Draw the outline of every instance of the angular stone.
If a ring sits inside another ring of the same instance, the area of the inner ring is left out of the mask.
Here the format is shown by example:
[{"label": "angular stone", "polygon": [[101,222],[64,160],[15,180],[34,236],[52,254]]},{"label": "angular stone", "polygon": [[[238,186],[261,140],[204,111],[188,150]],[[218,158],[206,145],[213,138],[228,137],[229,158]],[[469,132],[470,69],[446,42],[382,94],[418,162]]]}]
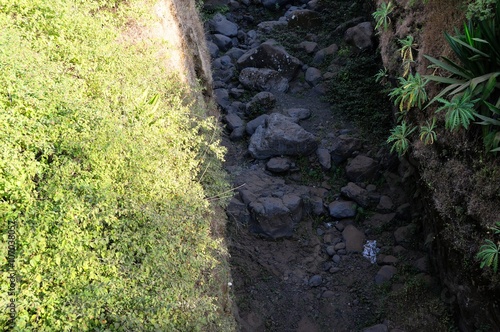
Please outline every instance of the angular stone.
[{"label": "angular stone", "polygon": [[379,205],[378,203],[377,208],[377,210],[380,212],[389,212],[393,210],[394,210],[394,204],[392,200],[389,196],[384,195],[380,197]]},{"label": "angular stone", "polygon": [[362,143],[359,139],[346,135],[339,135],[333,142],[332,148],[331,150],[332,160],[335,164],[339,165],[353,155],[352,153],[362,148]]},{"label": "angular stone", "polygon": [[410,242],[412,238],[416,231],[416,225],[414,224],[408,224],[410,225],[400,227],[394,232],[394,236],[397,244],[406,244]]},{"label": "angular stone", "polygon": [[270,92],[264,91],[266,92],[259,92],[248,102],[246,106],[246,110],[247,114],[262,114],[274,108],[276,104],[276,97]]},{"label": "angular stone", "polygon": [[245,126],[240,126],[242,127],[236,127],[231,133],[229,137],[231,141],[237,141],[242,140],[245,136],[246,131],[245,130]]},{"label": "angular stone", "polygon": [[312,67],[309,67],[306,71],[305,75],[305,79],[307,83],[311,86],[316,86],[322,79],[322,75],[320,70],[316,68]]},{"label": "angular stone", "polygon": [[235,114],[229,114],[225,116],[225,121],[229,130],[233,131],[236,128],[241,127],[245,125],[244,121],[237,115]]},{"label": "angular stone", "polygon": [[313,287],[317,287],[321,285],[322,283],[322,277],[319,275],[315,275],[311,277],[308,282],[309,286]]},{"label": "angular stone", "polygon": [[298,43],[298,47],[304,49],[308,54],[313,53],[316,49],[318,45],[316,42],[306,41],[304,41],[299,44]]},{"label": "angular stone", "polygon": [[365,234],[359,230],[353,225],[347,225],[343,231],[342,234],[345,240],[346,248],[345,248],[347,252],[359,252],[359,253],[363,252],[365,240]]},{"label": "angular stone", "polygon": [[236,64],[239,69],[251,67],[258,68],[266,68],[278,71],[281,75],[289,80],[294,78],[302,66],[302,62],[298,59],[292,56],[285,51],[285,49],[278,45],[275,45],[273,41],[267,41],[256,48],[247,52],[238,59]]},{"label": "angular stone", "polygon": [[253,135],[256,129],[260,126],[264,125],[269,116],[270,115],[264,114],[263,114],[252,120],[247,123],[246,127],[246,131],[249,136]]},{"label": "angular stone", "polygon": [[348,185],[341,188],[341,194],[346,197],[352,200],[353,200],[361,206],[367,208],[370,203],[368,192],[364,189],[352,182],[350,182],[347,184]]},{"label": "angular stone", "polygon": [[316,150],[318,142],[315,136],[305,130],[300,126],[292,121],[289,118],[278,113],[273,113],[268,118],[263,126],[259,126],[251,137],[248,149],[251,155],[257,159],[264,159],[275,156],[284,155],[299,156],[304,155],[308,155]]},{"label": "angular stone", "polygon": [[349,201],[335,201],[329,204],[329,209],[330,215],[334,218],[350,218],[355,216],[356,214],[356,210],[357,206],[355,202]]},{"label": "angular stone", "polygon": [[316,196],[312,196],[309,201],[310,208],[313,215],[319,216],[325,214],[325,210],[324,203],[322,198]]},{"label": "angular stone", "polygon": [[319,162],[323,169],[327,170],[331,169],[331,156],[329,151],[327,150],[329,149],[319,148],[316,152],[318,159]]},{"label": "angular stone", "polygon": [[216,103],[224,109],[227,109],[230,105],[231,104],[229,100],[229,94],[227,89],[221,89],[223,88],[219,89],[215,89],[214,91],[215,99]]},{"label": "angular stone", "polygon": [[271,69],[264,68],[260,68],[248,67],[241,70],[239,77],[239,82],[246,88],[251,90],[264,91],[271,91],[286,92],[289,87],[288,80],[280,75],[279,72]]},{"label": "angular stone", "polygon": [[208,25],[211,32],[213,32],[224,35],[224,36],[233,37],[237,35],[238,30],[238,26],[234,23],[229,21],[225,16],[220,13],[218,13],[213,16],[213,18],[208,21]]},{"label": "angular stone", "polygon": [[320,50],[316,53],[313,59],[312,64],[317,65],[322,64],[325,60],[327,56],[335,54],[338,50],[338,46],[335,44],[333,44],[328,47]]},{"label": "angular stone", "polygon": [[[387,332],[389,331],[387,326],[383,324],[378,324],[367,328],[362,331],[364,332]],[[392,331],[394,331],[393,329]]]},{"label": "angular stone", "polygon": [[258,30],[263,31],[261,32],[267,33],[271,32],[273,30],[278,27],[284,27],[288,25],[288,22],[284,21],[266,21],[259,23],[257,26]]},{"label": "angular stone", "polygon": [[234,47],[232,48],[226,52],[226,56],[230,57],[233,62],[236,62],[245,52],[245,51],[239,48],[236,48]]},{"label": "angular stone", "polygon": [[303,120],[307,119],[311,117],[311,110],[307,108],[288,108],[290,109],[286,109],[284,112],[290,116],[290,117],[300,119],[298,120]]},{"label": "angular stone", "polygon": [[375,178],[378,168],[378,163],[373,159],[362,155],[358,155],[349,162],[346,167],[346,175],[349,180],[353,182],[360,182],[369,181]]},{"label": "angular stone", "polygon": [[375,277],[375,283],[378,285],[383,284],[383,283],[388,281],[397,273],[397,269],[393,266],[387,265],[383,266],[382,266],[378,272]]},{"label": "angular stone", "polygon": [[321,19],[319,13],[311,10],[305,9],[298,9],[300,10],[295,10],[286,14],[285,16],[288,21],[288,26],[295,28],[311,29],[316,28],[321,24]]},{"label": "angular stone", "polygon": [[372,40],[374,33],[373,27],[370,22],[362,22],[355,26],[348,29],[345,34],[344,38],[345,42],[354,46],[360,50],[364,50],[369,49],[373,47],[373,42]]},{"label": "angular stone", "polygon": [[212,59],[217,58],[220,52],[218,47],[215,43],[211,41],[207,41],[207,45],[209,53]]},{"label": "angular stone", "polygon": [[375,229],[379,229],[379,230],[387,228],[391,224],[394,219],[396,215],[395,213],[391,213],[387,214],[376,214],[370,217],[365,221],[365,225],[367,225]]},{"label": "angular stone", "polygon": [[248,223],[250,219],[250,215],[245,204],[239,200],[235,197],[233,197],[230,201],[226,209],[226,213],[230,221],[242,223],[240,224],[246,224]]},{"label": "angular stone", "polygon": [[228,50],[233,46],[233,42],[231,38],[221,34],[215,34],[213,35],[212,36],[212,40],[215,45],[222,51],[224,52]]}]

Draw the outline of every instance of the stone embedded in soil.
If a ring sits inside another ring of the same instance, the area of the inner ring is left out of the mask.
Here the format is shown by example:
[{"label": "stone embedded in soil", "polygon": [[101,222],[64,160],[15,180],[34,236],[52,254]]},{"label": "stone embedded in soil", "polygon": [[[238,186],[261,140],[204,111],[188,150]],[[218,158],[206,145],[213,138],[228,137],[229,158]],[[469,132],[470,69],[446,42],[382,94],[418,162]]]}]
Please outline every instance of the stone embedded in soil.
[{"label": "stone embedded in soil", "polygon": [[346,135],[340,135],[333,140],[331,151],[332,160],[337,166],[352,156],[353,152],[354,152],[362,148],[362,143],[359,139]]},{"label": "stone embedded in soil", "polygon": [[322,297],[325,298],[331,298],[335,296],[335,293],[333,291],[327,290],[323,292]]},{"label": "stone embedded in soil", "polygon": [[316,65],[320,65],[321,64],[325,61],[327,56],[332,55],[336,53],[338,49],[338,47],[336,44],[332,44],[326,48],[319,50],[315,55],[313,59],[312,64]]},{"label": "stone embedded in soil", "polygon": [[397,270],[394,266],[388,265],[384,265],[386,266],[382,266],[378,272],[375,277],[375,283],[378,285],[382,284],[389,281],[397,272]]},{"label": "stone embedded in soil", "polygon": [[212,38],[212,42],[222,51],[225,52],[229,50],[229,49],[233,47],[233,41],[231,38],[221,34],[213,34],[211,38]]},{"label": "stone embedded in soil", "polygon": [[312,67],[309,67],[306,71],[305,75],[305,79],[307,83],[311,86],[316,86],[322,79],[322,74],[320,70],[316,68]]},{"label": "stone embedded in soil", "polygon": [[345,240],[346,247],[345,247],[347,252],[359,252],[359,253],[363,252],[364,245],[365,241],[365,234],[359,230],[353,225],[347,225],[342,233]]},{"label": "stone embedded in soil", "polygon": [[292,163],[290,159],[289,158],[279,157],[274,157],[269,160],[266,164],[266,169],[267,169],[272,172],[276,173],[280,173],[287,172],[291,167]]},{"label": "stone embedded in soil", "polygon": [[290,116],[290,117],[300,119],[298,120],[303,120],[307,119],[311,116],[311,112],[309,109],[305,108],[291,108],[284,111],[284,112]]},{"label": "stone embedded in soil", "polygon": [[282,47],[274,43],[274,41],[267,41],[258,47],[249,51],[244,54],[237,60],[236,64],[239,69],[243,69],[249,67],[272,69],[278,71],[280,75],[288,79],[289,81],[293,79],[299,71],[302,66],[302,62],[298,59],[292,56]]},{"label": "stone embedded in soil", "polygon": [[[387,332],[389,331],[388,328],[385,324],[378,324],[364,329],[363,332]],[[391,332],[394,331],[393,329]]]},{"label": "stone embedded in soil", "polygon": [[362,22],[355,26],[350,28],[345,32],[344,38],[345,42],[354,46],[360,50],[364,50],[369,49],[373,47],[373,40],[372,42],[374,31],[371,22]]},{"label": "stone embedded in soil", "polygon": [[382,263],[384,265],[396,265],[398,263],[398,259],[394,256],[390,255],[388,255],[383,258]]},{"label": "stone embedded in soil", "polygon": [[381,230],[391,225],[391,224],[395,218],[396,214],[394,213],[390,213],[388,214],[375,214],[365,220],[364,224],[372,229]]},{"label": "stone embedded in soil", "polygon": [[325,214],[325,209],[323,199],[317,196],[312,196],[311,198],[310,196],[309,204],[311,208],[311,211],[313,215],[318,216]]},{"label": "stone embedded in soil", "polygon": [[329,256],[333,256],[335,253],[335,251],[334,246],[327,246],[326,249],[326,251]]},{"label": "stone embedded in soil", "polygon": [[323,148],[319,148],[316,152],[318,159],[318,161],[324,170],[328,170],[331,169],[331,156],[328,150],[328,149]]},{"label": "stone embedded in soil", "polygon": [[251,137],[248,150],[252,156],[257,159],[265,159],[270,157],[283,155],[298,156],[308,155],[315,151],[318,145],[318,140],[314,135],[304,129],[299,125],[295,123],[289,118],[278,113],[272,113],[263,126],[259,126]]},{"label": "stone embedded in soil", "polygon": [[332,258],[333,262],[337,264],[340,263],[341,259],[341,257],[340,256],[335,254]]},{"label": "stone embedded in soil", "polygon": [[305,52],[309,54],[314,52],[318,46],[319,45],[315,42],[308,41],[304,41],[299,44],[298,43],[298,47],[304,49]]},{"label": "stone embedded in soil", "polygon": [[236,128],[245,126],[245,123],[238,115],[234,114],[229,114],[225,116],[225,121],[229,130],[233,131]]},{"label": "stone embedded in soil", "polygon": [[250,219],[250,215],[246,207],[246,204],[237,199],[238,198],[233,197],[230,201],[226,209],[226,213],[230,221],[242,223],[240,224],[246,224],[248,223]]},{"label": "stone embedded in soil", "polygon": [[276,97],[270,92],[259,92],[247,103],[246,108],[246,114],[259,113],[265,113],[270,110],[274,108],[276,104]]},{"label": "stone embedded in soil", "polygon": [[367,190],[364,189],[352,182],[349,182],[347,185],[341,188],[341,194],[346,197],[353,200],[354,201],[358,204],[363,207],[368,207],[368,206],[370,202],[369,196]]},{"label": "stone embedded in soil", "polygon": [[212,19],[208,21],[208,25],[211,32],[213,32],[221,34],[228,37],[233,37],[237,35],[238,29],[238,25],[228,20],[225,16],[220,13],[218,13],[214,15]]},{"label": "stone embedded in soil", "polygon": [[383,195],[380,198],[379,204],[376,206],[377,211],[382,212],[389,212],[393,210],[394,208],[394,204],[392,200],[389,196]]},{"label": "stone embedded in soil", "polygon": [[353,182],[361,182],[373,180],[375,178],[378,168],[378,163],[373,159],[369,157],[361,155],[358,155],[349,162],[346,167],[346,175],[349,180]]},{"label": "stone embedded in soil", "polygon": [[288,19],[288,24],[291,28],[312,29],[318,28],[321,23],[321,19],[319,13],[312,10],[304,9],[299,9],[288,13],[284,16]]},{"label": "stone embedded in soil", "polygon": [[270,32],[276,28],[282,27],[286,27],[288,24],[288,22],[284,21],[266,21],[259,23],[257,26],[259,31],[261,31],[265,33],[269,33]]},{"label": "stone embedded in soil", "polygon": [[414,224],[408,224],[410,225],[399,227],[394,233],[394,237],[396,241],[396,243],[404,245],[404,244],[408,244],[412,239],[412,238],[416,231],[416,225]]},{"label": "stone embedded in soil", "polygon": [[315,275],[311,277],[308,282],[309,286],[313,287],[317,287],[321,285],[322,283],[322,277],[319,275]]},{"label": "stone embedded in soil", "polygon": [[222,107],[221,108],[225,109],[229,107],[231,103],[229,99],[229,94],[227,89],[221,89],[216,89],[214,90],[215,100],[218,105]]},{"label": "stone embedded in soil", "polygon": [[329,212],[332,217],[341,219],[344,218],[351,218],[355,216],[356,214],[357,205],[355,202],[349,201],[335,201],[329,204]]},{"label": "stone embedded in soil", "polygon": [[275,70],[264,68],[259,68],[250,67],[242,69],[238,78],[240,83],[246,88],[251,90],[262,91],[269,91],[286,92],[289,87],[288,80],[279,74],[279,72]]},{"label": "stone embedded in soil", "polygon": [[231,133],[229,137],[231,141],[237,141],[242,140],[245,136],[246,133],[245,126],[241,126],[234,129]]}]

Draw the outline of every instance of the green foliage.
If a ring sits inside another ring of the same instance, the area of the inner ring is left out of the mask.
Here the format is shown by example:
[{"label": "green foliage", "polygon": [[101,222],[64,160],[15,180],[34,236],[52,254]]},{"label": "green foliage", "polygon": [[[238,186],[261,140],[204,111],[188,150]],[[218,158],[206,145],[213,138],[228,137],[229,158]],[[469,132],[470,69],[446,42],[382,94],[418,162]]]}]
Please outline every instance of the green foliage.
[{"label": "green foliage", "polygon": [[[449,73],[448,78],[436,75],[425,76],[430,80],[447,85],[430,103],[440,100],[445,96],[458,101],[468,99],[464,96],[470,95],[472,105],[468,105],[472,110],[472,116],[482,121],[476,123],[483,126],[483,139],[486,149],[494,152],[499,151],[500,135],[499,109],[500,105],[500,85],[497,81],[500,71],[500,25],[496,21],[500,14],[500,6],[497,5],[495,15],[480,21],[472,20],[465,24],[463,33],[456,32],[456,36],[445,34],[446,39],[459,61],[455,62],[443,56],[441,60],[426,56],[434,66]],[[472,119],[468,110],[459,120],[468,119],[464,124],[468,124]],[[458,122],[453,121],[448,124],[455,129],[452,125]],[[458,120],[457,116],[452,120]]]},{"label": "green foliage", "polygon": [[394,104],[399,106],[401,113],[404,109],[408,110],[413,107],[418,106],[418,108],[422,108],[422,104],[426,102],[428,98],[426,93],[425,86],[428,82],[428,80],[422,78],[418,72],[414,75],[410,73],[407,78],[403,77],[398,77],[399,82],[399,86],[395,88],[389,93],[389,97],[394,98]]},{"label": "green foliage", "polygon": [[388,77],[388,71],[386,67],[383,67],[385,68],[379,70],[374,76],[376,84],[381,82]]},{"label": "green foliage", "polygon": [[400,53],[401,58],[404,71],[402,76],[405,77],[410,73],[411,65],[414,61],[412,50],[412,49],[416,47],[413,36],[409,35],[404,39],[399,39],[399,43],[401,44]]},{"label": "green foliage", "polygon": [[[126,41],[121,35],[129,18],[134,16],[138,2],[92,1],[0,0],[0,79],[3,87],[0,92],[0,233],[5,242],[8,222],[17,222],[15,269],[18,285],[15,297],[17,310],[16,331],[204,331],[220,322],[216,312],[215,297],[207,291],[206,273],[219,264],[216,254],[221,245],[210,236],[210,206],[205,198],[217,194],[211,190],[227,188],[220,170],[221,149],[218,145],[215,121],[202,115],[204,111],[190,100],[188,88],[163,65],[166,45]],[[9,284],[7,267],[2,263],[0,285],[4,291]],[[0,304],[5,308],[10,298],[2,290]],[[3,309],[0,313],[0,326],[5,326],[8,317]],[[6,247],[1,245],[1,257],[6,257]]]},{"label": "green foliage", "polygon": [[408,124],[404,121],[391,130],[391,134],[387,140],[387,143],[392,143],[391,152],[395,150],[398,154],[400,156],[404,155],[407,151],[410,145],[409,137],[417,128],[410,125],[406,125]]},{"label": "green foliage", "polygon": [[433,144],[436,139],[436,134],[435,130],[436,126],[436,119],[434,116],[432,120],[430,123],[428,119],[426,122],[426,125],[421,126],[420,129],[420,140],[424,142],[424,144]]},{"label": "green foliage", "polygon": [[480,266],[481,268],[488,267],[493,267],[494,273],[497,273],[498,267],[498,257],[500,253],[500,247],[491,240],[487,239],[484,244],[480,247],[480,251],[478,252],[477,257],[481,262]]},{"label": "green foliage", "polygon": [[473,109],[474,105],[477,100],[470,100],[471,98],[470,93],[467,92],[460,95],[455,95],[451,101],[446,100],[441,98],[436,99],[444,105],[435,111],[438,112],[445,110],[446,112],[446,120],[445,125],[447,129],[451,130],[455,130],[461,126],[468,129],[470,123],[474,118],[474,113]]},{"label": "green foliage", "polygon": [[394,9],[393,3],[390,1],[387,3],[383,2],[376,10],[372,15],[376,22],[375,30],[382,30],[387,31],[388,27],[391,22],[390,15]]},{"label": "green foliage", "polygon": [[466,16],[468,20],[475,18],[481,20],[488,19],[494,16],[494,8],[497,0],[475,0],[468,4]]}]

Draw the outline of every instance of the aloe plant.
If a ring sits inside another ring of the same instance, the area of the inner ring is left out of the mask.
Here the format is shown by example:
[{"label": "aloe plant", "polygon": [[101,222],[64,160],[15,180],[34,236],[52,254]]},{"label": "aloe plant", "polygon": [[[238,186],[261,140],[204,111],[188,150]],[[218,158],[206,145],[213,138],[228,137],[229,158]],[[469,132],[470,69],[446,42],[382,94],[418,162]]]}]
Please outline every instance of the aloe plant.
[{"label": "aloe plant", "polygon": [[382,26],[384,30],[384,31],[388,29],[388,27],[391,22],[391,20],[389,16],[392,12],[394,8],[392,2],[389,1],[388,3],[382,3],[372,15],[376,22],[375,30],[380,30]]},{"label": "aloe plant", "polygon": [[396,151],[399,156],[404,155],[407,151],[410,145],[409,136],[415,131],[416,127],[412,127],[411,125],[406,125],[408,124],[404,121],[391,130],[391,134],[387,140],[387,143],[392,143],[391,152]]}]

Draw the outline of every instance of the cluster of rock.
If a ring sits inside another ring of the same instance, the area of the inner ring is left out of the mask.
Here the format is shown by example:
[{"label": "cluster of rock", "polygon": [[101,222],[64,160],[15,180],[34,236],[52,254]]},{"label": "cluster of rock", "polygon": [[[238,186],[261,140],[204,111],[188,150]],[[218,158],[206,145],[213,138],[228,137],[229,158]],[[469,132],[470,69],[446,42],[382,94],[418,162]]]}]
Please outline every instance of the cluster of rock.
[{"label": "cluster of rock", "polygon": [[[213,59],[213,76],[216,100],[224,115],[224,121],[231,141],[248,142],[247,153],[256,161],[242,172],[234,172],[235,195],[227,206],[227,214],[231,222],[247,225],[250,231],[272,239],[293,236],[295,228],[304,218],[326,217],[331,220],[318,227],[317,232],[323,251],[329,259],[322,265],[325,273],[338,273],[344,262],[352,253],[362,253],[367,239],[372,239],[382,231],[393,229],[394,244],[382,248],[375,262],[381,267],[373,280],[376,285],[390,281],[397,272],[398,256],[412,240],[416,230],[412,222],[411,207],[401,186],[411,167],[402,166],[397,172],[397,162],[383,149],[377,152],[367,151],[365,142],[346,130],[341,130],[320,141],[314,134],[302,128],[301,123],[308,120],[315,111],[305,108],[286,108],[276,111],[277,95],[310,89],[319,94],[324,92],[323,81],[334,78],[334,72],[323,73],[316,67],[334,56],[339,48],[335,43],[319,50],[314,35],[296,46],[313,55],[311,65],[305,64],[273,40],[259,42],[262,34],[284,26],[298,26],[310,29],[319,23],[320,17],[316,11],[318,1],[314,0],[300,7],[291,6],[280,20],[259,23],[256,30],[243,31],[236,22],[254,21],[254,17],[216,14],[208,23],[210,52]],[[325,172],[337,167],[343,170],[348,181],[338,192],[333,192],[327,184],[320,187],[297,184],[286,180],[288,175],[301,172],[295,158],[306,158],[319,164]],[[345,41],[361,50],[372,48],[373,26],[368,22],[359,22],[345,31]],[[315,274],[308,281],[309,287],[322,287],[322,274]],[[264,6],[285,5],[285,0],[261,0]],[[425,257],[415,262],[415,267],[423,273],[427,270]],[[361,224],[355,220],[364,210],[374,212]],[[388,324],[380,324],[365,331],[388,331]],[[249,5],[248,1],[229,2],[233,8]],[[329,297],[326,290],[322,296]],[[296,79],[300,75],[304,82]]]}]

